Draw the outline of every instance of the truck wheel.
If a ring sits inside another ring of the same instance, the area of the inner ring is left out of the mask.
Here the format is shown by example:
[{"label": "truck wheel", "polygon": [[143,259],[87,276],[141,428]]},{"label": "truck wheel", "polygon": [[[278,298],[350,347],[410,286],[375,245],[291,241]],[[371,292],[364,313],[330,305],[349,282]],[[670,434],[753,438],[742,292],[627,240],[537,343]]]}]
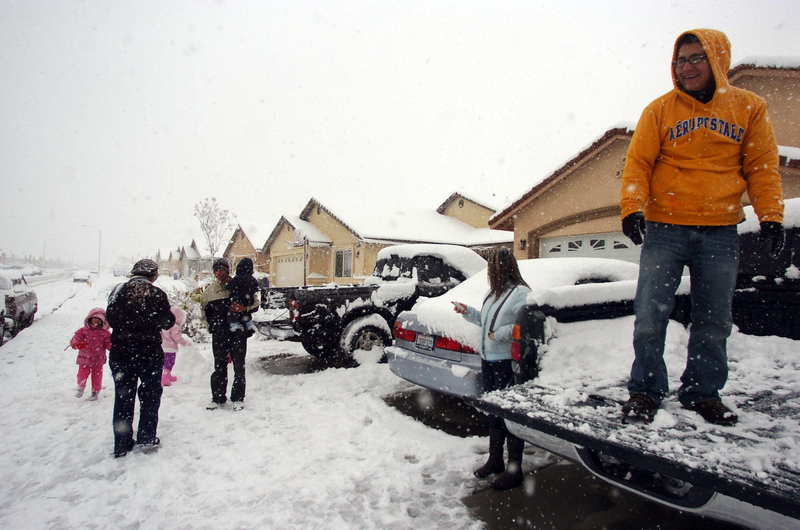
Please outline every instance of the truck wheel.
[{"label": "truck wheel", "polygon": [[307,352],[313,356],[320,358],[330,358],[339,355],[341,352],[338,347],[331,344],[319,341],[301,341],[301,343],[306,352]]},{"label": "truck wheel", "polygon": [[386,330],[379,326],[371,324],[365,324],[363,319],[358,319],[349,324],[346,328],[342,336],[341,347],[346,354],[351,354],[357,350],[361,350],[370,351],[374,348],[384,348],[392,344],[392,337]]}]

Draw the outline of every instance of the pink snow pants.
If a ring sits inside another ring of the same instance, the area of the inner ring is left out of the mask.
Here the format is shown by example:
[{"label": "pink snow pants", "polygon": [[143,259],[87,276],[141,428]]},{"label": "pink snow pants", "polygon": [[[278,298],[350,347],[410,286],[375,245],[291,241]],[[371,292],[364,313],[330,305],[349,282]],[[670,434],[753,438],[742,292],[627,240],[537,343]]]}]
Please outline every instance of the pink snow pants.
[{"label": "pink snow pants", "polygon": [[102,387],[103,370],[104,366],[102,365],[89,367],[87,366],[79,365],[77,380],[79,388],[85,388],[89,377],[91,374],[92,391],[98,393],[99,393]]}]

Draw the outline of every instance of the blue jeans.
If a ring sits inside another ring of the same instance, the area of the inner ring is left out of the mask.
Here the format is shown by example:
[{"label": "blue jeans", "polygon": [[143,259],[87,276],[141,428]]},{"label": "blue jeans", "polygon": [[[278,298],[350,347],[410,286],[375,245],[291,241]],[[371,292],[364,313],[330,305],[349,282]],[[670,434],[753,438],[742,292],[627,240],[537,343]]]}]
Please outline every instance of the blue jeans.
[{"label": "blue jeans", "polygon": [[684,266],[690,269],[692,307],[686,368],[681,378],[682,385],[678,393],[679,401],[686,407],[704,400],[718,397],[727,380],[728,373],[726,343],[732,327],[731,305],[738,272],[738,233],[735,226],[686,226],[647,222],[647,231],[641,252],[639,278],[634,304],[635,318],[633,346],[635,353],[628,389],[631,393],[646,394],[658,403],[668,394],[668,374],[663,358],[667,327]]}]

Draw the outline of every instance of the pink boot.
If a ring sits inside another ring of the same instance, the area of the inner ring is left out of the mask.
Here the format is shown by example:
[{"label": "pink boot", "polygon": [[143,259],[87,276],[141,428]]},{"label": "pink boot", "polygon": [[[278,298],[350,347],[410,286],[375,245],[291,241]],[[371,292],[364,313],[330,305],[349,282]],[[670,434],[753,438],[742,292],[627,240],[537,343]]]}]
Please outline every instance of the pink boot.
[{"label": "pink boot", "polygon": [[171,386],[172,383],[170,379],[170,370],[164,369],[162,375],[162,377],[161,382],[162,386]]},{"label": "pink boot", "polygon": [[171,370],[168,370],[168,376],[171,382],[177,381],[178,378],[175,376],[171,374]]}]

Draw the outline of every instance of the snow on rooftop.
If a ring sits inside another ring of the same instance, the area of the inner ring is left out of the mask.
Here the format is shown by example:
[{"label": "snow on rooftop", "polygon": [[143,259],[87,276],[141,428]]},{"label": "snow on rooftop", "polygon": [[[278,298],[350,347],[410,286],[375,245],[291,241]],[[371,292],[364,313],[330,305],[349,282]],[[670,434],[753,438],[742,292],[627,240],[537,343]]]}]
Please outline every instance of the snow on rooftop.
[{"label": "snow on rooftop", "polygon": [[753,65],[757,67],[797,68],[800,68],[800,57],[784,56],[747,56],[733,64],[731,68],[732,69],[744,64]]},{"label": "snow on rooftop", "polygon": [[[785,228],[792,228],[800,226],[800,198],[785,199],[784,216],[784,224]],[[745,221],[738,225],[738,231],[740,234],[756,232],[759,231],[760,224],[752,206],[746,206],[744,209],[745,217]]]},{"label": "snow on rooftop", "polygon": [[310,222],[302,220],[299,216],[285,215],[285,219],[294,227],[295,231],[301,231],[302,233],[307,239],[309,243],[316,243],[331,244],[332,242],[331,238]]},{"label": "snow on rooftop", "polygon": [[377,260],[388,259],[391,255],[409,258],[419,254],[426,254],[436,256],[440,258],[447,264],[465,273],[466,277],[471,277],[487,267],[487,262],[482,257],[472,250],[465,247],[452,245],[438,244],[407,244],[387,247],[379,251]]},{"label": "snow on rooftop", "polygon": [[800,148],[796,147],[784,146],[778,146],[779,156],[783,156],[790,160],[800,160]]},{"label": "snow on rooftop", "polygon": [[448,244],[468,246],[507,243],[512,242],[514,237],[513,232],[487,229],[477,229],[452,217],[440,214],[432,209],[412,208],[396,211],[386,211],[386,204],[365,204],[355,208],[351,205],[335,201],[319,200],[318,202],[356,233],[365,240],[402,242],[407,241]]},{"label": "snow on rooftop", "polygon": [[523,193],[515,197],[501,208],[496,209],[497,213],[490,218],[490,222],[503,212],[510,206],[520,200],[534,188],[540,184],[546,179],[564,167],[568,162],[572,161],[598,141],[610,131],[616,129],[622,129],[627,132],[634,132],[636,127],[636,122],[623,121],[615,124],[604,131],[582,146],[572,155],[566,158],[566,160],[558,166],[549,171],[540,174],[534,184],[526,188]]},{"label": "snow on rooftop", "polygon": [[262,248],[274,228],[274,225],[268,225],[260,223],[242,222],[239,225],[250,242],[254,247],[258,249]]}]

